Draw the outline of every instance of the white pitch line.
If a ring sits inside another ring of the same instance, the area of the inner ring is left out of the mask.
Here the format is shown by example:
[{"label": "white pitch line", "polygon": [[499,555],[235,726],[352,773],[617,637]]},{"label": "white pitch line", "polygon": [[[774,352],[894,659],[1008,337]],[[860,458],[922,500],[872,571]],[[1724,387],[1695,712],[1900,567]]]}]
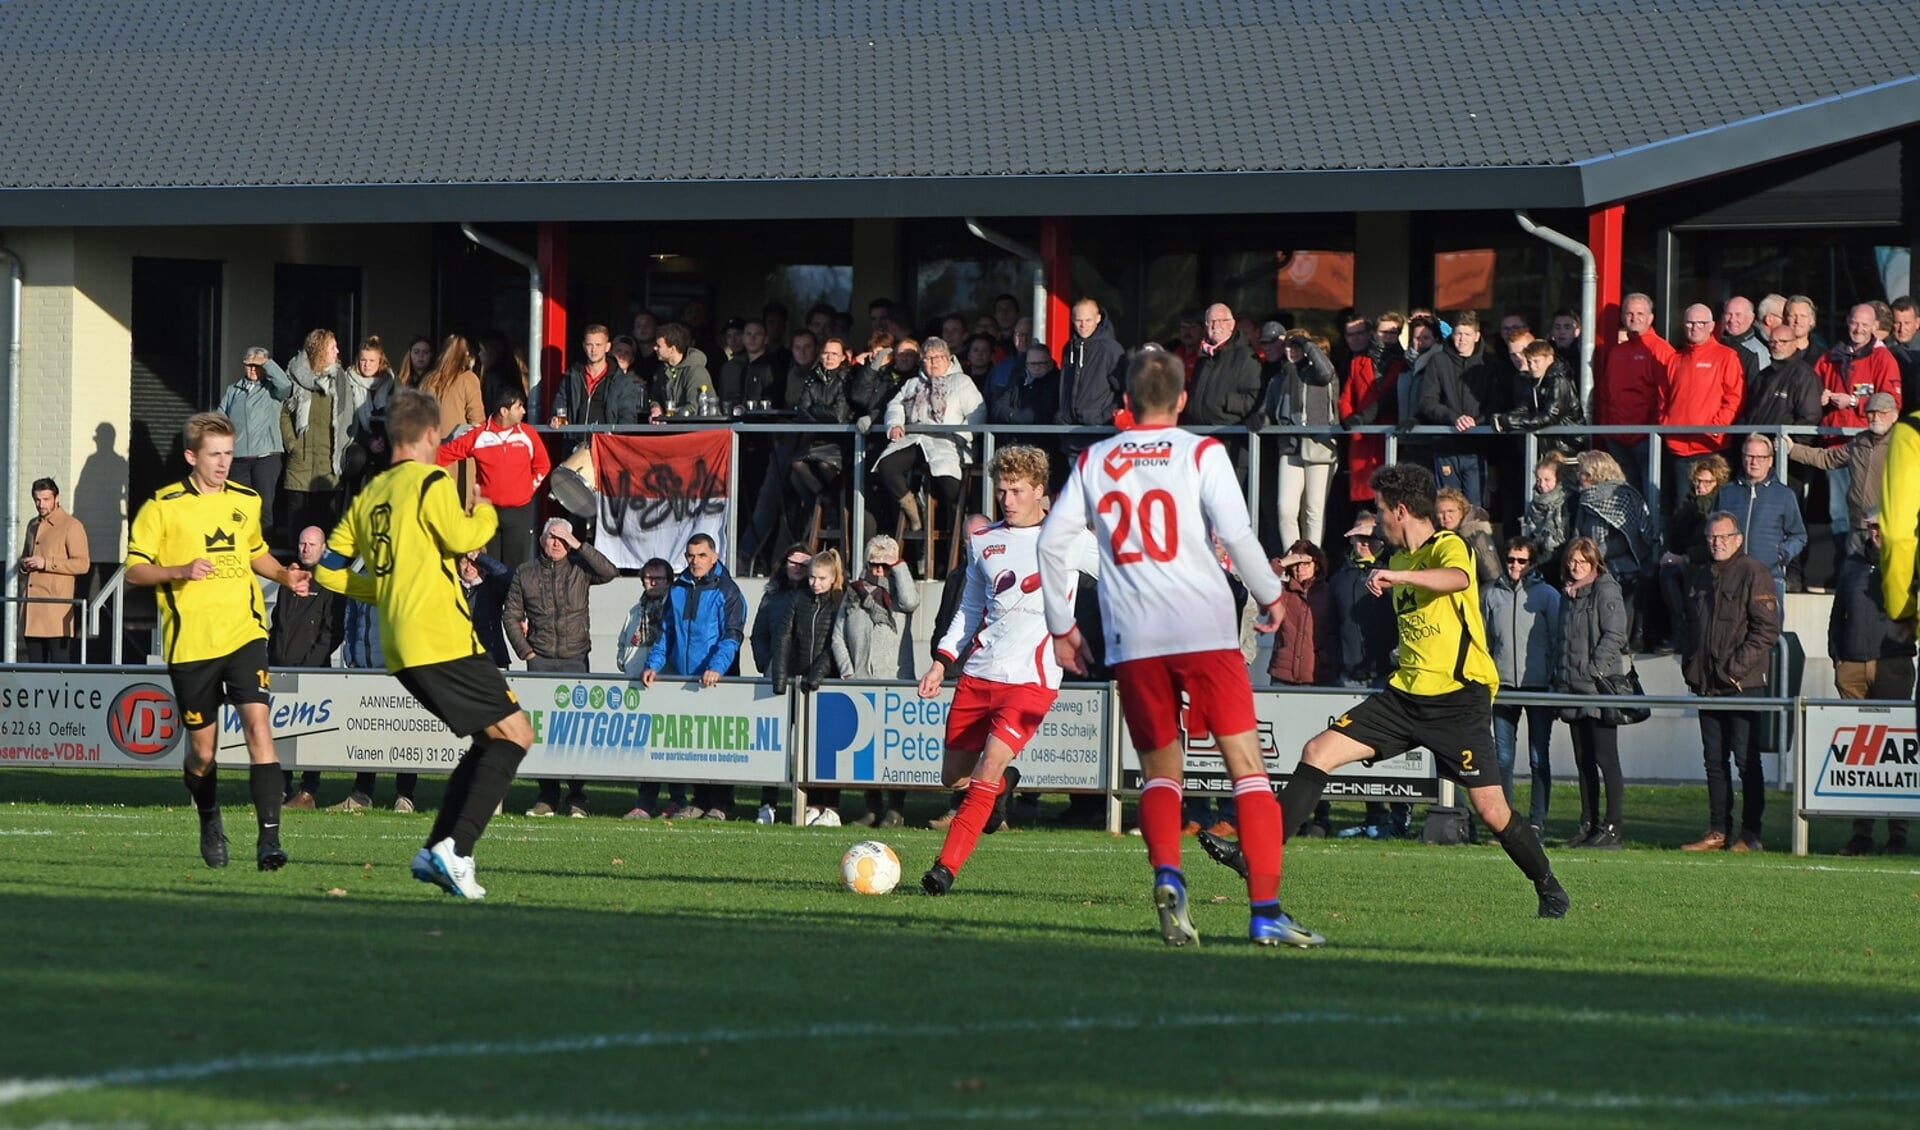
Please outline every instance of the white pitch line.
[{"label": "white pitch line", "polygon": [[754,1029],[716,1028],[697,1031],[646,1031],[587,1034],[528,1041],[445,1043],[268,1055],[247,1055],[149,1068],[128,1068],[84,1076],[42,1079],[0,1079],[0,1106],[37,1098],[110,1086],[138,1086],[191,1081],[225,1075],[405,1062],[425,1059],[507,1057],[700,1044],[733,1044],[770,1041],[865,1038],[940,1038],[987,1032],[1141,1030],[1332,1023],[1391,1025],[1405,1023],[1404,1016],[1324,1011],[1296,1011],[1257,1016],[1234,1015],[1165,1018],[1103,1017],[960,1024],[832,1024]]},{"label": "white pitch line", "polygon": [[[537,818],[506,817],[506,822],[490,826],[487,843],[600,844],[633,847],[651,835],[715,833],[753,838],[765,842],[832,846],[837,840],[819,830],[778,825],[751,830],[713,828],[700,822],[655,821],[649,826],[627,827],[614,834],[561,822],[543,825]],[[1671,857],[1643,850],[1604,856],[1549,848],[1557,862],[1585,866],[1613,866],[1633,864],[1688,868],[1716,867],[1775,873],[1810,873],[1844,876],[1920,876],[1920,863],[1907,867],[1771,862],[1764,859],[1729,860],[1712,857]],[[1099,836],[1101,841],[1069,847],[1028,843],[994,844],[994,855],[1084,855],[1137,854],[1134,838]],[[414,842],[421,832],[410,824],[350,835],[308,829],[324,827],[325,820],[310,825],[303,815],[287,826],[290,839]],[[75,811],[37,812],[32,818],[57,817],[80,820],[145,820],[160,814]],[[115,835],[131,837],[169,838],[173,832],[111,832],[33,830],[0,828],[0,835]],[[1444,857],[1449,867],[1465,861],[1508,866],[1502,853],[1465,851]],[[1442,857],[1388,848],[1381,857],[1437,861]],[[1289,851],[1331,855],[1347,849],[1335,846],[1313,847],[1289,844]],[[831,831],[873,834],[875,830],[850,827]],[[1065,837],[1083,830],[1045,833]],[[9,805],[0,805],[0,819],[13,814],[3,811]],[[911,833],[931,833],[925,829],[902,829]]]},{"label": "white pitch line", "polygon": [[[1227,1118],[1249,1120],[1313,1117],[1371,1118],[1386,1115],[1428,1115],[1506,1112],[1543,1115],[1594,1112],[1730,1111],[1760,1107],[1808,1110],[1877,1105],[1905,1105],[1920,1099],[1920,1090],[1813,1092],[1717,1092],[1667,1095],[1611,1092],[1571,1094],[1554,1091],[1512,1091],[1478,1099],[1416,1092],[1343,1098],[1292,1100],[1237,1099],[1193,1100],[1109,1107],[968,1105],[921,1111],[886,1108],[832,1107],[793,1111],[690,1112],[668,1115],[551,1112],[490,1119],[436,1112],[421,1114],[401,1113],[188,1124],[210,1130],[516,1130],[562,1122],[610,1130],[646,1130],[665,1126],[798,1125],[847,1124],[896,1126],[988,1122],[1057,1123],[1071,1120],[1134,1123]],[[34,1130],[139,1130],[151,1124],[139,1122],[58,1120],[38,1123]]]},{"label": "white pitch line", "polygon": [[[40,1079],[0,1079],[0,1106],[106,1087],[136,1087],[195,1081],[213,1077],[283,1071],[304,1071],[441,1059],[507,1058],[626,1049],[829,1039],[938,1038],[1016,1032],[1160,1031],[1216,1028],[1348,1024],[1370,1027],[1540,1019],[1538,1008],[1476,1008],[1435,1015],[1300,1010],[1257,1015],[1235,1014],[1180,1017],[1094,1017],[944,1024],[847,1023],[783,1027],[593,1033],[525,1041],[477,1041],[229,1057],[154,1067],[126,1068],[91,1075]],[[1580,1009],[1581,1022],[1646,1024],[1693,1029],[1708,1024],[1745,1031],[1815,1027],[1849,1030],[1865,1027],[1920,1028],[1920,1014],[1788,1017],[1759,1014],[1638,1013]]]}]

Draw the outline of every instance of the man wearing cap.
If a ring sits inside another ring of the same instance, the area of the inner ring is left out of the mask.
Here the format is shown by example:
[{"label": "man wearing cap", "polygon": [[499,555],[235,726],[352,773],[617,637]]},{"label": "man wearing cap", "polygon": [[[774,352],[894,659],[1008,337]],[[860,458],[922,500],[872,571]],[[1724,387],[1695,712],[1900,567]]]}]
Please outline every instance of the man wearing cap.
[{"label": "man wearing cap", "polygon": [[[614,580],[618,570],[595,546],[579,541],[566,518],[553,518],[545,524],[535,556],[514,570],[502,616],[502,627],[510,646],[531,672],[590,671],[591,629],[588,588]],[[538,802],[526,813],[531,816],[551,816],[560,811],[559,781],[542,778]],[[572,780],[566,802],[569,815],[586,816],[584,781]]]},{"label": "man wearing cap", "polygon": [[1846,525],[1835,522],[1833,531],[1837,551],[1842,560],[1848,552],[1866,553],[1861,544],[1866,534],[1869,514],[1876,513],[1881,505],[1882,482],[1891,432],[1899,416],[1899,407],[1892,395],[1878,391],[1868,398],[1865,412],[1867,428],[1838,447],[1820,447],[1794,442],[1792,436],[1783,436],[1788,459],[1792,462],[1829,471],[1844,467],[1849,475],[1846,493]]},{"label": "man wearing cap", "polygon": [[[1880,321],[1871,304],[1859,303],[1850,309],[1846,326],[1847,339],[1820,354],[1813,364],[1823,383],[1824,426],[1858,428],[1867,426],[1864,408],[1874,393],[1888,393],[1894,400],[1896,414],[1901,408],[1901,374],[1893,353],[1875,335]],[[1829,511],[1837,526],[1851,492],[1850,473],[1844,465],[1828,471]]]}]

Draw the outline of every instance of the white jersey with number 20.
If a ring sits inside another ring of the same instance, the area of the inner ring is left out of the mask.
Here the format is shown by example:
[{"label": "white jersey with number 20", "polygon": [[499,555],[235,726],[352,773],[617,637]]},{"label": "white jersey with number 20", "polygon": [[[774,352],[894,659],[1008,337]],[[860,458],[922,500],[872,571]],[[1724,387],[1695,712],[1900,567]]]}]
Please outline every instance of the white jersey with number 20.
[{"label": "white jersey with number 20", "polygon": [[1071,593],[1076,575],[1071,556],[1076,533],[1091,523],[1101,560],[1099,595],[1104,619],[1106,664],[1164,655],[1239,648],[1239,633],[1233,597],[1209,540],[1210,531],[1220,537],[1252,598],[1263,608],[1280,599],[1281,587],[1254,533],[1230,457],[1218,440],[1167,427],[1134,427],[1084,450],[1046,521],[1040,541],[1040,565],[1048,631],[1064,636],[1074,625]]}]

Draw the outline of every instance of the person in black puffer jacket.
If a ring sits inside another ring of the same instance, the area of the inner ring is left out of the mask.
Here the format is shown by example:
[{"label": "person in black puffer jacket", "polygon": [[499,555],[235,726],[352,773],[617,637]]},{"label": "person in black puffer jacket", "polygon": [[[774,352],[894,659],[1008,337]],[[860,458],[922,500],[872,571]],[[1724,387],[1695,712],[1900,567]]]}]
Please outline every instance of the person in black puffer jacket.
[{"label": "person in black puffer jacket", "polygon": [[[817,424],[845,424],[854,414],[849,399],[849,385],[855,376],[855,368],[849,365],[846,342],[839,337],[829,337],[820,347],[818,363],[805,375],[794,410],[799,422]],[[788,469],[788,489],[792,505],[789,514],[789,530],[797,537],[804,536],[814,502],[840,479],[845,457],[840,440],[812,433],[799,439]]]},{"label": "person in black puffer jacket", "polygon": [[806,587],[796,591],[789,601],[773,636],[770,675],[775,694],[786,694],[790,683],[797,680],[803,693],[812,693],[824,679],[835,675],[831,644],[834,626],[845,590],[844,575],[837,550],[829,549],[815,555],[809,563]]},{"label": "person in black puffer jacket", "polygon": [[[791,682],[797,680],[803,693],[813,693],[824,679],[840,675],[834,668],[832,645],[835,628],[845,590],[845,577],[838,552],[829,548],[811,558],[806,585],[793,594],[772,637],[770,676],[774,693],[785,695]],[[823,788],[810,791],[806,825],[839,826],[839,789]]]},{"label": "person in black puffer jacket", "polygon": [[[1526,432],[1548,427],[1577,426],[1584,422],[1578,385],[1570,369],[1557,358],[1551,341],[1536,340],[1524,348],[1528,375],[1513,382],[1511,409],[1493,416],[1493,426],[1498,433]],[[1572,435],[1541,436],[1541,450],[1571,455],[1575,449]]]}]

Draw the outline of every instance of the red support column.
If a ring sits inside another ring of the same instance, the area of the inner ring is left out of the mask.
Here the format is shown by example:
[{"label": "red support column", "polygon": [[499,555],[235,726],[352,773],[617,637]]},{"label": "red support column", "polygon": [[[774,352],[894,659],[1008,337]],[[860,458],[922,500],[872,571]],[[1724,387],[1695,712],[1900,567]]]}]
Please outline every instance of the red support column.
[{"label": "red support column", "polygon": [[1045,316],[1047,344],[1058,364],[1071,331],[1069,310],[1072,299],[1072,268],[1071,219],[1063,217],[1045,217],[1041,222],[1039,249],[1047,285],[1047,305]]},{"label": "red support column", "polygon": [[564,222],[543,221],[537,224],[537,257],[543,285],[543,298],[541,318],[542,357],[529,360],[529,365],[539,374],[543,389],[539,418],[544,422],[549,416],[555,389],[566,372],[566,345],[568,340],[567,307],[568,227]]},{"label": "red support column", "polygon": [[1622,238],[1624,219],[1624,205],[1617,203],[1592,210],[1589,215],[1588,244],[1595,257],[1597,281],[1597,325],[1588,331],[1597,350],[1613,344],[1621,324],[1620,305],[1622,294]]}]

